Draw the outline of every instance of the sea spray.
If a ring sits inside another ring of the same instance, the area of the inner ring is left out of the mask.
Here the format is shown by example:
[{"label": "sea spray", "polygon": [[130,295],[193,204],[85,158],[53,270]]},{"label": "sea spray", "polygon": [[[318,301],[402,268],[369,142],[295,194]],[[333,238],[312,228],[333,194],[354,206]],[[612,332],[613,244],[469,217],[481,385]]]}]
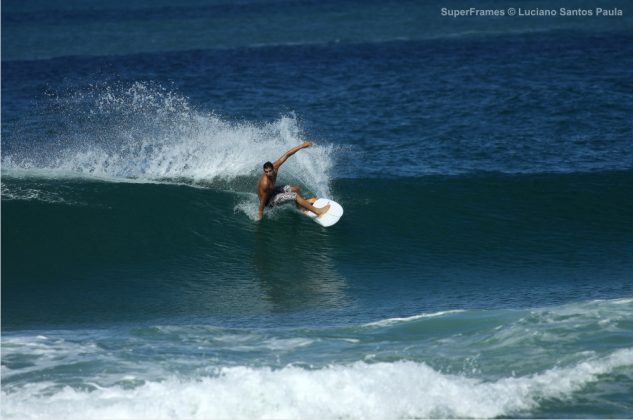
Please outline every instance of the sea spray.
[{"label": "sea spray", "polygon": [[[298,119],[294,114],[285,115],[273,122],[235,122],[224,119],[213,112],[195,109],[186,98],[157,84],[136,82],[130,85],[117,84],[97,85],[65,95],[54,95],[55,103],[50,110],[58,120],[58,129],[49,138],[33,139],[11,139],[12,146],[2,159],[3,169],[11,171],[27,170],[63,174],[135,181],[183,183],[194,185],[210,185],[218,182],[231,183],[229,188],[244,192],[255,190],[251,184],[232,182],[241,178],[255,179],[265,161],[276,159],[287,150],[306,140]],[[331,170],[335,151],[332,145],[317,144],[310,151],[301,153],[285,164],[279,181],[297,183],[315,195],[328,196]]]}]

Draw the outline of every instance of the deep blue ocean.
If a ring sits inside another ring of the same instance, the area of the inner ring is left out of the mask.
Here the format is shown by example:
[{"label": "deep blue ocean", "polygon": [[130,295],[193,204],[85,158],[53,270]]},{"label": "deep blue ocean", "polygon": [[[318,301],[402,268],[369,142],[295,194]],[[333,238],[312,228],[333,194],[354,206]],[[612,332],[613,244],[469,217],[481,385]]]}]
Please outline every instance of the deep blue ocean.
[{"label": "deep blue ocean", "polygon": [[[351,0],[15,1],[2,3],[1,253],[2,261],[2,418],[517,418],[633,418],[633,5],[629,2],[500,0],[439,2]],[[273,209],[258,223],[256,185],[263,164],[308,139],[316,145],[291,157],[281,168],[278,182],[299,185],[306,196],[333,197],[346,212],[337,225],[323,229],[290,205]],[[441,10],[503,10],[504,16],[449,16]]]}]

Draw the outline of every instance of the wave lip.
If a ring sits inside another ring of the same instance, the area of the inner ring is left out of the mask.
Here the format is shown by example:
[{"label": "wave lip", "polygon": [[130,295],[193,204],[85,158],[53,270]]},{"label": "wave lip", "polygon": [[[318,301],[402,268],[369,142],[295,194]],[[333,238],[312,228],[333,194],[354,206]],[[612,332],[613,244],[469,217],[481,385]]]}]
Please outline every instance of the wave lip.
[{"label": "wave lip", "polygon": [[587,385],[616,370],[633,366],[633,348],[619,350],[603,358],[592,358],[569,367],[550,369],[538,374],[519,377],[507,377],[492,381],[438,372],[425,364],[408,361],[370,364],[359,362],[348,365],[334,365],[318,370],[290,366],[277,370],[244,366],[214,369],[211,375],[193,379],[170,378],[159,382],[146,382],[137,387],[127,388],[122,386],[104,387],[93,384],[91,392],[67,387],[50,393],[50,383],[30,384],[12,392],[3,392],[3,418],[44,417],[49,418],[319,418],[487,418],[525,414],[551,399],[568,399]]}]

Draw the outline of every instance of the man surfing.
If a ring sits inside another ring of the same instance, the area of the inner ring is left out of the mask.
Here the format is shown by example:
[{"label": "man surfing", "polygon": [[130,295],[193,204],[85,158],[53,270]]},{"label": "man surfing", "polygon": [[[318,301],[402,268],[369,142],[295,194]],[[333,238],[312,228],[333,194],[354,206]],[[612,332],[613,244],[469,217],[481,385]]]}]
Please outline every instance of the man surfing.
[{"label": "man surfing", "polygon": [[277,187],[275,185],[279,167],[291,156],[300,150],[312,146],[313,142],[308,141],[289,150],[273,163],[267,161],[263,166],[263,173],[258,182],[258,196],[260,201],[258,215],[258,220],[262,219],[265,206],[274,207],[286,203],[294,201],[297,206],[310,211],[317,215],[317,217],[326,213],[330,207],[329,203],[323,208],[316,208],[312,204],[315,200],[310,201],[302,198],[299,187],[295,185],[288,185]]}]

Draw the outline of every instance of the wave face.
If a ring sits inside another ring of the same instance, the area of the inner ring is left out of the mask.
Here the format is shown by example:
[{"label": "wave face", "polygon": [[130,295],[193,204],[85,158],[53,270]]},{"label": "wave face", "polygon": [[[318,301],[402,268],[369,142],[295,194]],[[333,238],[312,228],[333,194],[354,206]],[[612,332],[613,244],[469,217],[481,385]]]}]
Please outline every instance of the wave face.
[{"label": "wave face", "polygon": [[[632,398],[628,391],[633,384],[633,337],[631,333],[632,299],[594,301],[525,310],[476,310],[421,314],[409,318],[391,319],[341,327],[243,329],[214,327],[207,325],[152,325],[123,330],[87,330],[3,335],[3,418],[43,417],[60,418],[216,418],[220,417],[291,418],[298,416],[310,418],[442,418],[545,417],[570,416],[625,417]],[[65,371],[65,375],[50,376],[53,371]]]},{"label": "wave face", "polygon": [[[333,197],[345,205],[346,214],[336,229],[320,229],[291,206],[279,207],[261,223],[254,222],[258,201],[252,189],[258,179],[252,175],[200,184],[190,178],[190,184],[124,182],[17,171],[3,175],[3,241],[12,245],[3,247],[3,291],[12,298],[3,302],[4,326],[44,322],[137,319],[192,313],[236,313],[267,314],[299,307],[327,307],[350,316],[359,309],[345,308],[346,301],[361,301],[362,310],[374,315],[395,305],[416,306],[419,301],[436,309],[537,304],[584,296],[613,297],[631,292],[633,229],[630,222],[633,211],[633,172],[532,175],[484,175],[383,180],[369,179],[337,179],[331,183]],[[104,291],[87,303],[82,297],[96,288]],[[248,307],[232,307],[243,298],[253,303]],[[112,298],[121,306],[120,311],[110,311]],[[380,306],[383,292],[394,297]],[[192,299],[200,305],[193,309],[186,299]],[[306,192],[315,183],[300,186]],[[361,292],[369,284],[376,289]],[[295,278],[310,280],[298,284]]]}]

